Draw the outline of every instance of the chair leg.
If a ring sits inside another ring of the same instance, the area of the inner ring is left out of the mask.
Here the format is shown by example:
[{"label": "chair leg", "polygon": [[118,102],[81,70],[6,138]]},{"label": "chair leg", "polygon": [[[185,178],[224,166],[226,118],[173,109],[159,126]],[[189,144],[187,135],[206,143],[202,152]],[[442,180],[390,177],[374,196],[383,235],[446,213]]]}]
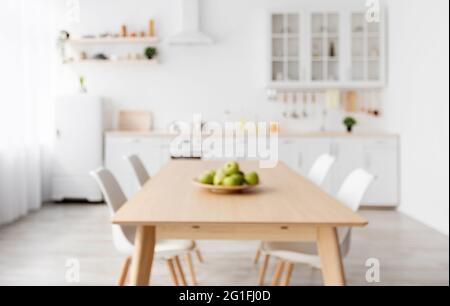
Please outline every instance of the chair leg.
[{"label": "chair leg", "polygon": [[265,277],[269,261],[270,257],[271,256],[267,254],[264,256],[264,260],[262,265],[260,269],[259,281],[259,285],[262,286],[263,286],[265,281]]},{"label": "chair leg", "polygon": [[174,286],[179,286],[178,278],[175,271],[175,267],[174,264],[173,259],[170,259],[166,260],[167,265],[170,272],[172,281]]},{"label": "chair leg", "polygon": [[262,243],[261,241],[257,251],[254,259],[254,263],[255,265],[258,264],[260,258],[262,254],[263,245],[263,241]]},{"label": "chair leg", "polygon": [[190,252],[186,254],[186,258],[188,265],[189,270],[191,277],[192,283],[195,287],[198,283],[197,282],[196,275],[194,267],[191,253]]},{"label": "chair leg", "polygon": [[290,262],[288,262],[287,266],[287,270],[283,284],[283,286],[289,286],[290,282],[290,281],[294,267],[294,263]]},{"label": "chair leg", "polygon": [[129,256],[124,259],[121,271],[121,273],[117,282],[117,285],[120,286],[124,286],[125,284],[129,269],[131,262],[131,256]]},{"label": "chair leg", "polygon": [[198,259],[200,263],[203,263],[204,262],[201,251],[199,250],[197,245],[195,241],[193,243],[194,246],[193,247],[194,252],[195,252]]},{"label": "chair leg", "polygon": [[284,268],[285,264],[286,263],[282,260],[279,260],[276,267],[275,274],[274,274],[272,282],[272,286],[278,286],[279,284],[280,279],[283,273]]},{"label": "chair leg", "polygon": [[195,252],[200,263],[204,263],[204,262],[201,251],[200,250],[196,248],[195,251]]},{"label": "chair leg", "polygon": [[181,282],[182,286],[187,286],[187,282],[185,276],[184,271],[183,271],[179,256],[175,256],[175,263],[177,268],[180,275]]},{"label": "chair leg", "polygon": [[257,251],[254,259],[254,263],[255,265],[258,264],[261,254],[261,250],[259,248]]}]

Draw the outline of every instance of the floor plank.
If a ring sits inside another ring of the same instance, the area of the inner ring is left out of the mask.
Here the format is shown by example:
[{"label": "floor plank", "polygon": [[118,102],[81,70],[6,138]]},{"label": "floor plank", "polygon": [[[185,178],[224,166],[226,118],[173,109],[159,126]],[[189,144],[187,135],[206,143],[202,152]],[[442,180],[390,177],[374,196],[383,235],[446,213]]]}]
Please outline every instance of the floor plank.
[{"label": "floor plank", "polygon": [[[43,209],[28,216],[13,224],[0,227],[0,285],[114,285],[124,257],[113,248],[108,212],[105,205],[61,205],[46,205]],[[391,211],[361,211],[362,215],[369,219],[370,224],[367,228],[354,230],[352,250],[344,262],[349,285],[449,285],[449,238],[442,235],[397,212]],[[199,285],[256,285],[258,276],[258,266],[252,265],[258,242],[220,241],[199,241],[199,246],[202,250],[205,260],[204,265],[195,260]],[[321,272],[305,266],[296,266],[292,278],[291,285],[322,285]],[[365,263],[368,258],[377,258],[381,265],[381,284],[368,284],[365,279],[366,270]],[[153,267],[152,285],[171,285],[165,262],[157,261]],[[66,281],[67,259],[76,258],[80,264],[80,283],[70,283]],[[267,275],[267,284],[273,273],[275,260],[272,260]]]}]

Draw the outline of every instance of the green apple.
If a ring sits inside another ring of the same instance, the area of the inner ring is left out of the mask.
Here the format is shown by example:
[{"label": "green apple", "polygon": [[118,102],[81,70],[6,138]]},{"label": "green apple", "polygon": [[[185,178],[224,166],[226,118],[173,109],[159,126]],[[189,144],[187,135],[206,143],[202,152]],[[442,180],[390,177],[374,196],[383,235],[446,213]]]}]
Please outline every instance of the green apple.
[{"label": "green apple", "polygon": [[213,184],[215,175],[215,171],[206,171],[201,175],[199,176],[198,181],[203,184],[207,184],[211,185]]},{"label": "green apple", "polygon": [[226,176],[230,176],[231,175],[239,172],[240,171],[238,163],[234,161],[230,161],[225,164],[222,169],[224,173]]},{"label": "green apple", "polygon": [[233,186],[237,186],[241,185],[238,183],[240,183],[239,179],[232,175],[233,176],[227,176],[223,181],[223,185],[226,186],[230,187]]},{"label": "green apple", "polygon": [[245,178],[245,182],[249,185],[255,185],[259,184],[259,177],[257,173],[255,172],[249,172],[251,173],[247,173],[244,178]]},{"label": "green apple", "polygon": [[223,181],[223,185],[226,186],[240,186],[244,184],[245,180],[243,176],[239,174],[232,174],[232,175],[225,177]]},{"label": "green apple", "polygon": [[204,173],[208,173],[210,176],[214,177],[216,175],[216,171],[214,170],[209,170]]},{"label": "green apple", "polygon": [[222,185],[224,180],[226,177],[226,176],[222,170],[218,170],[215,174],[215,175],[213,179],[213,184],[217,186],[218,185]]}]

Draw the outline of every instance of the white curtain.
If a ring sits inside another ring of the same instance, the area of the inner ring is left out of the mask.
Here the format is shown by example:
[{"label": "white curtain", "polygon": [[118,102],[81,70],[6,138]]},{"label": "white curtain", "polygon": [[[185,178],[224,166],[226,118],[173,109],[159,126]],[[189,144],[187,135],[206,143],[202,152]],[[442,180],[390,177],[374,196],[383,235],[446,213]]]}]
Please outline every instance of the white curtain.
[{"label": "white curtain", "polygon": [[33,210],[39,209],[44,198],[48,196],[50,168],[49,153],[51,148],[52,112],[52,89],[56,39],[52,30],[53,18],[53,0],[0,0],[0,224],[8,223],[13,221]]}]

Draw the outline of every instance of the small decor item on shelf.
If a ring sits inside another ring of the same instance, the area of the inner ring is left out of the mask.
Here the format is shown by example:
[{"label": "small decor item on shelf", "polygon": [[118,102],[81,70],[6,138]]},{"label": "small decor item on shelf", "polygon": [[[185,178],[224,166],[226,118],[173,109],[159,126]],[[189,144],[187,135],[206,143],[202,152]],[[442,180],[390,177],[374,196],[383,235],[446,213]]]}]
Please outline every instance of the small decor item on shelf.
[{"label": "small decor item on shelf", "polygon": [[149,29],[148,27],[149,33],[147,34],[151,37],[154,37],[155,36],[155,32],[154,21],[155,20],[151,19],[149,21]]},{"label": "small decor item on shelf", "polygon": [[127,27],[126,25],[122,25],[121,28],[121,36],[123,37],[127,37],[128,35]]},{"label": "small decor item on shelf", "polygon": [[109,38],[114,36],[110,33],[108,32],[107,32],[103,33],[102,32],[99,36],[99,38]]},{"label": "small decor item on shelf", "polygon": [[87,60],[88,56],[86,52],[84,51],[83,51],[79,53],[79,60],[82,61]]},{"label": "small decor item on shelf", "polygon": [[329,49],[329,57],[333,58],[336,57],[336,53],[335,46],[334,42],[330,42]]},{"label": "small decor item on shelf", "polygon": [[100,53],[95,55],[94,55],[93,59],[96,60],[106,60],[110,59],[104,54]]},{"label": "small decor item on shelf", "polygon": [[353,129],[353,128],[357,123],[356,119],[355,119],[352,117],[347,117],[343,120],[343,124],[346,126],[348,133],[351,133]]},{"label": "small decor item on shelf", "polygon": [[147,59],[152,60],[155,56],[156,58],[157,53],[157,49],[153,47],[147,47],[144,52]]},{"label": "small decor item on shelf", "polygon": [[85,83],[85,78],[84,76],[80,76],[79,78],[80,88],[80,92],[83,93],[87,93],[87,89]]}]

